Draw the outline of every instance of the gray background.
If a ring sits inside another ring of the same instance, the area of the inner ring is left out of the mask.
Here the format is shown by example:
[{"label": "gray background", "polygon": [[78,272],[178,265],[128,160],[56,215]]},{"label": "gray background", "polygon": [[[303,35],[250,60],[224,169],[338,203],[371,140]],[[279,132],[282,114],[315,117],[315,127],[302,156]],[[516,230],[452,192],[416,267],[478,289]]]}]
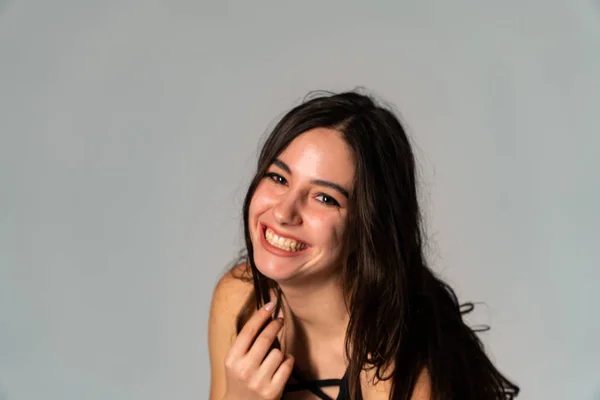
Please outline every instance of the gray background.
[{"label": "gray background", "polygon": [[503,2],[426,0],[379,3],[319,1],[287,2],[207,2],[186,0],[0,1],[0,400],[131,399],[206,399],[209,377],[206,332],[211,292],[218,276],[239,250],[241,202],[264,132],[311,89],[345,90],[363,85],[395,106],[417,146],[432,266],[452,283],[462,299],[486,302],[468,321],[493,325],[482,338],[498,366],[521,385],[523,399],[600,399],[600,308],[598,239],[600,98],[600,2],[585,0],[508,0]]}]

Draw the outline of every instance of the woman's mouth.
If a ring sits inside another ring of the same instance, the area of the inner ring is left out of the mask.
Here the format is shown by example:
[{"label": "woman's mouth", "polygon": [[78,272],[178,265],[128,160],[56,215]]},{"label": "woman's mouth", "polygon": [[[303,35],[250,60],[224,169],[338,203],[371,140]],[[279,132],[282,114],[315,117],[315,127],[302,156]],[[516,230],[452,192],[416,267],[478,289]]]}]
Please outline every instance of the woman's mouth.
[{"label": "woman's mouth", "polygon": [[263,232],[264,238],[268,244],[279,249],[292,253],[299,252],[308,248],[308,245],[305,243],[292,238],[287,237],[276,234],[270,227],[263,226]]}]

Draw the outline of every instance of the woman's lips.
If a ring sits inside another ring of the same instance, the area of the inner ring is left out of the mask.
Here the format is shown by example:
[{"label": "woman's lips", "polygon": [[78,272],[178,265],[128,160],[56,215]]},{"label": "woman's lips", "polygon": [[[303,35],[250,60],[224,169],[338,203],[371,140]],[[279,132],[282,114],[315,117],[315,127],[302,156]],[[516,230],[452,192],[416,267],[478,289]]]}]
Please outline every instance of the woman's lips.
[{"label": "woman's lips", "polygon": [[278,236],[289,239],[306,244],[308,247],[308,243],[292,235],[289,235],[278,231],[271,226],[261,223],[260,225],[262,229],[263,233],[268,229],[272,231]]},{"label": "woman's lips", "polygon": [[[306,252],[310,246],[304,242],[294,237],[283,234],[266,225],[261,224],[261,245],[269,252],[280,257],[294,257],[302,254]],[[267,235],[269,235],[271,241],[277,241],[277,245],[270,243],[267,239]]]}]

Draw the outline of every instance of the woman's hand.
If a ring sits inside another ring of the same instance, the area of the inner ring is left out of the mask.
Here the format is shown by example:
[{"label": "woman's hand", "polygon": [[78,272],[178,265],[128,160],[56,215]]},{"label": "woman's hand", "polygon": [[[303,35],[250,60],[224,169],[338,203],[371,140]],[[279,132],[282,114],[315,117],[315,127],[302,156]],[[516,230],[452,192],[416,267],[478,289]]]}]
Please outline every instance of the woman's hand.
[{"label": "woman's hand", "polygon": [[292,371],[294,360],[291,355],[286,355],[279,349],[273,349],[269,350],[283,324],[283,319],[276,319],[269,322],[262,332],[260,330],[270,318],[275,304],[271,302],[257,311],[248,321],[242,329],[226,356],[225,362],[227,389],[224,399],[229,400],[275,400],[281,398],[286,383]]}]

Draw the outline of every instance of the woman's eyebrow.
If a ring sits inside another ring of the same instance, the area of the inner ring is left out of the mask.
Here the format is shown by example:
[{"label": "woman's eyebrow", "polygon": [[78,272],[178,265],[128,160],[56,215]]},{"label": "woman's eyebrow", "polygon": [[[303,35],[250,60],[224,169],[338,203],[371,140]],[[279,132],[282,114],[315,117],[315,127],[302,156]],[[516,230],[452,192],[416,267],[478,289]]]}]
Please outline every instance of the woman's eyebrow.
[{"label": "woman's eyebrow", "polygon": [[[349,191],[340,185],[329,181],[319,179],[311,180],[311,183],[320,186],[328,187],[337,191],[341,194],[347,198],[349,198]],[[292,176],[291,168],[290,170],[289,166],[279,159],[274,159],[273,164],[277,166]]]}]

